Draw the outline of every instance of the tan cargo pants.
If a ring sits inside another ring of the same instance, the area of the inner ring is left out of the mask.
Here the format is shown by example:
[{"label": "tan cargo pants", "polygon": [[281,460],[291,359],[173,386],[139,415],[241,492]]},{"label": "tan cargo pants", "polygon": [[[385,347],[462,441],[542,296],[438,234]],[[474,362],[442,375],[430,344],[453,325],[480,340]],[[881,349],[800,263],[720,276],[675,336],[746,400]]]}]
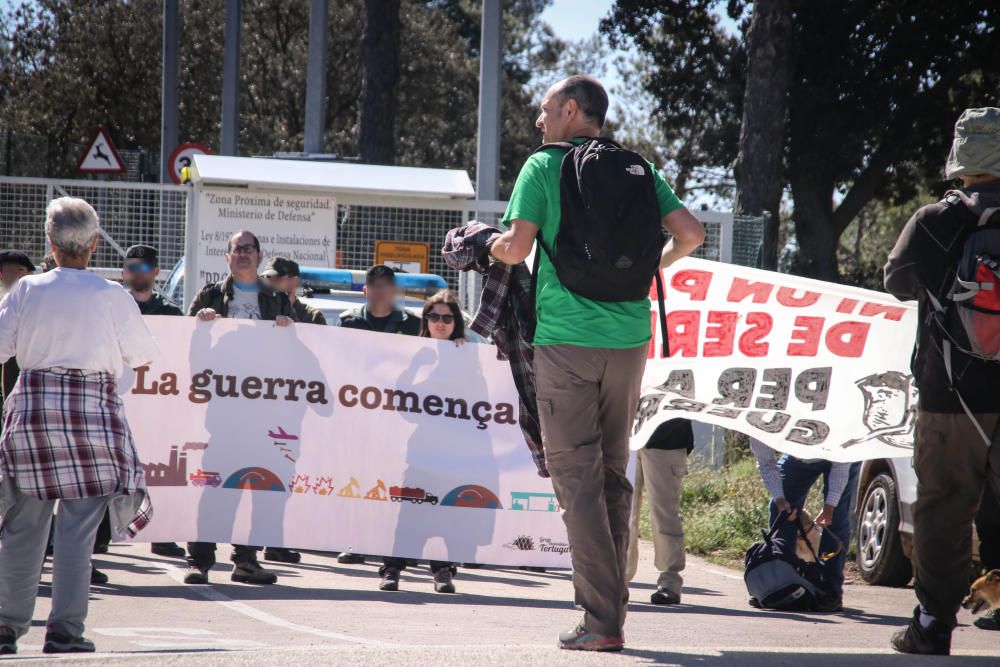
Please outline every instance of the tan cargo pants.
[{"label": "tan cargo pants", "polygon": [[680,596],[683,583],[682,573],[686,563],[683,524],[680,507],[683,480],[688,472],[686,449],[667,450],[642,448],[637,453],[627,570],[627,580],[631,581],[636,574],[638,563],[638,544],[643,491],[647,493],[654,546],[654,565],[659,572],[657,587]]},{"label": "tan cargo pants", "polygon": [[546,345],[535,348],[535,358],[538,404],[547,465],[563,514],[571,549],[576,604],[585,610],[584,624],[587,630],[614,637],[621,637],[628,600],[626,567],[632,487],[626,474],[629,452],[628,444],[648,348],[615,349],[589,348],[567,345]]}]

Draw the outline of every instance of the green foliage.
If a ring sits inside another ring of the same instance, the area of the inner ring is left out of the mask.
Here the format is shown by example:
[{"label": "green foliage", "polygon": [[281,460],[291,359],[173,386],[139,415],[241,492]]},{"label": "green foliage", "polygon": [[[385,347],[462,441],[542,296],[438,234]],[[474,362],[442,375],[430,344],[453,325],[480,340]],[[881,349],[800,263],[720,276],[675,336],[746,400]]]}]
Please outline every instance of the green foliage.
[{"label": "green foliage", "polygon": [[[715,0],[693,0],[684,3],[634,0],[617,0],[610,15],[601,22],[601,30],[615,47],[633,46],[642,56],[623,70],[631,87],[643,87],[652,95],[661,146],[659,152],[662,161],[671,163],[674,187],[679,193],[706,188],[711,194],[720,192],[718,170],[728,170],[736,155],[742,111],[745,54],[741,40],[728,34],[722,27]],[[733,16],[739,19],[743,7],[734,3]],[[634,122],[648,123],[650,119],[632,118]]]},{"label": "green foliage", "polygon": [[[963,108],[997,104],[1000,87],[1000,6],[992,0],[971,0],[960,3],[934,3],[915,0],[846,0],[842,2],[793,1],[794,69],[789,98],[786,143],[786,177],[794,198],[795,258],[787,264],[799,272],[826,279],[838,278],[837,253],[843,233],[870,201],[895,202],[910,200],[923,188],[937,193],[954,122]],[[652,63],[643,83],[658,101],[659,121],[674,142],[680,164],[728,166],[734,156],[744,93],[743,79],[746,3],[735,0],[694,0],[682,3],[657,0],[618,0],[601,29],[615,42],[633,44]],[[740,25],[739,35],[732,36],[723,28],[723,13]]]},{"label": "green foliage", "polygon": [[[740,565],[746,549],[760,537],[760,530],[768,526],[768,511],[769,497],[760,478],[753,456],[737,461],[718,471],[694,465],[684,482],[681,500],[681,512],[684,519],[685,542],[687,552],[727,565]],[[805,505],[815,514],[822,508],[821,484],[816,484]],[[644,503],[640,520],[640,535],[646,539],[651,539],[648,506]]]}]

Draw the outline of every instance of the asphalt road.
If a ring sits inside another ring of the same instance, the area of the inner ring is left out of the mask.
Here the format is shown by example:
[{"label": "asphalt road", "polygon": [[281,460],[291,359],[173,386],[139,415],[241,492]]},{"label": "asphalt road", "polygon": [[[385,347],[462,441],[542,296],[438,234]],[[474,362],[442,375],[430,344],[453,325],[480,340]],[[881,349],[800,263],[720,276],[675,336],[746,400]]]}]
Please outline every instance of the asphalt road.
[{"label": "asphalt road", "polygon": [[44,660],[96,661],[100,664],[221,664],[423,665],[676,665],[706,667],[770,665],[804,667],[956,665],[972,667],[1000,665],[1000,634],[977,630],[964,611],[952,645],[961,659],[932,658],[920,659],[893,654],[887,643],[892,631],[904,624],[914,604],[913,590],[848,585],[845,598],[848,609],[843,614],[817,615],[771,613],[748,608],[741,573],[689,558],[682,606],[664,608],[647,603],[655,580],[650,544],[645,544],[626,628],[627,649],[621,654],[578,654],[556,649],[555,634],[574,625],[580,616],[573,606],[568,572],[529,573],[516,570],[462,569],[456,596],[434,594],[426,568],[406,571],[400,593],[379,593],[375,565],[342,566],[328,556],[308,554],[300,565],[274,567],[282,575],[278,585],[263,588],[230,583],[228,563],[212,571],[212,586],[183,586],[182,562],[153,556],[146,545],[113,545],[110,553],[95,560],[112,579],[108,585],[93,588],[87,635],[97,643],[99,653],[91,656],[48,658],[41,653],[51,574],[46,566],[32,630],[21,640],[19,653],[3,662],[34,662]]}]

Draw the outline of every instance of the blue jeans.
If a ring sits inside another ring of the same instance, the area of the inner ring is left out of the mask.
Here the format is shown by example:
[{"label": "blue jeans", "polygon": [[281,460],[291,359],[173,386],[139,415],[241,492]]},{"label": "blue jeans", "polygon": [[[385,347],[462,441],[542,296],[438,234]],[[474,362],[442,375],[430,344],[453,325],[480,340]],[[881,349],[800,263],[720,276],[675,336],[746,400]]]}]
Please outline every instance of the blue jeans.
[{"label": "blue jeans", "polygon": [[[835,557],[826,562],[826,568],[832,588],[832,594],[840,598],[843,594],[844,568],[851,535],[851,524],[857,487],[857,478],[861,463],[855,463],[851,465],[848,483],[835,510],[832,523],[824,532],[820,545],[820,553],[836,551],[838,545],[834,539],[826,534],[828,530],[833,533],[843,542],[844,551]],[[823,477],[823,490],[825,495],[832,463],[828,461],[817,461],[807,462],[786,454],[779,461],[785,498],[795,509],[802,509],[811,488],[819,478]],[[788,523],[779,535],[789,544],[793,544],[797,533],[794,523]],[[770,520],[772,525],[779,512],[773,501],[770,504]]]}]

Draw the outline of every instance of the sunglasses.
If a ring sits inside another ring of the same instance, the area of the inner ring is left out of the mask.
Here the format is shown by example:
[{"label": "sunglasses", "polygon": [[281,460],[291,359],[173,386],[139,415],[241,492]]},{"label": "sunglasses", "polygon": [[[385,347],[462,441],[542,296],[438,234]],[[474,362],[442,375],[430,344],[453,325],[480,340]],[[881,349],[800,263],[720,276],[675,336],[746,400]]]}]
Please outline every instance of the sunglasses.
[{"label": "sunglasses", "polygon": [[248,255],[258,251],[258,248],[253,244],[244,244],[231,248],[230,254],[237,254]]},{"label": "sunglasses", "polygon": [[155,267],[153,265],[146,263],[135,263],[131,264],[127,264],[125,268],[128,272],[137,273],[147,273],[153,271]]},{"label": "sunglasses", "polygon": [[455,319],[454,315],[446,314],[440,314],[432,312],[426,315],[427,320],[434,323],[441,322],[445,324],[450,324],[454,323]]}]

